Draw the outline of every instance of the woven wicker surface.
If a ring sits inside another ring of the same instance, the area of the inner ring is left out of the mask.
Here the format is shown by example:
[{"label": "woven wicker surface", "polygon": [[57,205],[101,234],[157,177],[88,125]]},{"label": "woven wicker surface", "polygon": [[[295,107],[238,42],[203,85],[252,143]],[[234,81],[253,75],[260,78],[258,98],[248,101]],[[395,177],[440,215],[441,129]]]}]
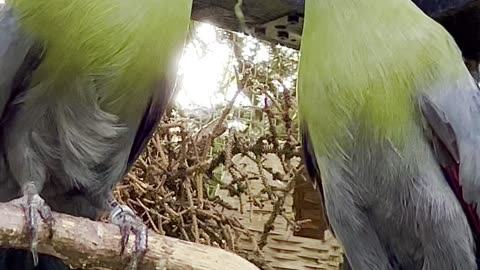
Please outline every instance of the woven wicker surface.
[{"label": "woven wicker surface", "polygon": [[[342,261],[342,256],[341,248],[333,237],[327,236],[325,240],[320,240],[294,236],[286,232],[283,233],[276,231],[268,237],[268,243],[264,249],[264,253],[269,265],[276,269],[281,270],[338,270]],[[240,247],[245,250],[253,249],[247,239],[239,243]]]},{"label": "woven wicker surface", "polygon": [[[284,217],[278,216],[275,220],[274,225],[274,229],[268,238],[267,244],[263,249],[266,259],[271,267],[280,270],[313,270],[320,269],[337,270],[342,262],[342,254],[341,247],[333,237],[329,231],[325,232],[324,240],[295,236],[288,223]],[[229,215],[237,217],[244,226],[259,237],[262,234],[265,224],[269,218],[273,208],[273,205],[265,205],[261,208],[254,205],[248,199],[246,195],[242,196],[243,205],[239,205],[239,198],[233,198],[224,193],[218,194],[227,202],[239,208],[239,211],[227,210],[223,210]],[[249,183],[252,194],[258,194],[264,186],[260,179],[253,177],[258,171],[256,164],[248,158],[240,156],[234,157],[233,161],[242,167],[243,173],[251,173],[252,177]],[[282,170],[277,161],[276,155],[267,155],[265,162],[274,172]],[[295,214],[293,208],[293,193],[286,199],[284,215],[293,217]],[[241,238],[238,245],[242,250],[252,251],[254,248],[248,238]],[[274,179],[268,172],[264,172],[271,186],[283,187],[286,184]],[[226,182],[232,180],[226,172],[222,180]]]}]

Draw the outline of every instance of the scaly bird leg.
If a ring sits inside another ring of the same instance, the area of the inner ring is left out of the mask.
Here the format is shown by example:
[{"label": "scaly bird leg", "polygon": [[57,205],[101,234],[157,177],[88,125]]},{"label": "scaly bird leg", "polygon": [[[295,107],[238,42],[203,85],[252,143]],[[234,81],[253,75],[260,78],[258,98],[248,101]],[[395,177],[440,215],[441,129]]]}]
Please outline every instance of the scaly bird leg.
[{"label": "scaly bird leg", "polygon": [[136,238],[135,241],[135,252],[131,260],[129,269],[133,270],[137,269],[138,263],[143,257],[147,251],[148,243],[148,230],[146,226],[139,217],[136,216],[132,209],[127,206],[119,204],[116,200],[112,199],[108,202],[111,209],[109,217],[110,222],[119,226],[122,237],[120,254],[123,255],[127,244],[129,239],[130,232],[134,233]]},{"label": "scaly bird leg", "polygon": [[33,257],[34,265],[37,266],[38,262],[38,228],[40,219],[44,220],[48,227],[50,235],[50,238],[53,234],[53,230],[54,220],[51,209],[39,195],[36,187],[33,182],[27,182],[23,187],[23,196],[17,199],[11,201],[11,203],[21,206],[24,209],[26,221],[26,225],[30,242],[30,249]]}]

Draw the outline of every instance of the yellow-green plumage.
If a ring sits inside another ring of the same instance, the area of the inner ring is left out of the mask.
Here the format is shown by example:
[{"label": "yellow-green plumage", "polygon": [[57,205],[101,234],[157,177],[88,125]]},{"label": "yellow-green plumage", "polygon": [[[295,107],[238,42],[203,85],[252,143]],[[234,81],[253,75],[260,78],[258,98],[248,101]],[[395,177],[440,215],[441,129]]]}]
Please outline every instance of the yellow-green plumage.
[{"label": "yellow-green plumage", "polygon": [[[93,219],[110,211],[110,222],[121,226],[122,240],[132,230],[136,237],[134,255],[130,261],[134,266],[147,247],[147,227],[113,199],[114,184],[121,181],[142,151],[158,125],[174,92],[177,69],[190,23],[192,0],[6,0],[6,6],[0,9],[0,113],[0,134],[0,163],[4,165],[0,173],[0,202],[6,202],[23,195],[26,202],[25,211],[39,215],[27,215],[28,231],[34,236],[40,217],[46,219],[50,210]],[[16,267],[20,270],[69,270],[59,259],[36,255],[36,241],[32,240],[33,261],[26,260],[27,252],[17,252],[7,249],[0,249],[0,270]]]},{"label": "yellow-green plumage", "polygon": [[[302,39],[298,89],[301,119],[308,119],[309,131],[318,154],[333,151],[337,142],[345,149],[348,138],[347,130],[355,126],[367,132],[366,136],[382,136],[400,144],[417,116],[414,92],[419,89],[426,90],[433,85],[437,67],[451,66],[450,78],[443,78],[452,81],[465,71],[461,61],[460,52],[447,32],[415,7],[411,1],[339,0],[306,0],[306,7],[304,33]],[[404,29],[409,29],[407,34]]]},{"label": "yellow-green plumage", "polygon": [[[24,30],[48,46],[48,52],[36,77],[37,80],[52,79],[57,85],[69,84],[72,77],[79,77],[83,75],[102,76],[103,85],[101,90],[106,104],[118,102],[118,97],[125,94],[137,96],[147,95],[143,91],[150,91],[151,82],[168,71],[174,63],[172,55],[181,53],[182,46],[185,40],[185,34],[189,25],[192,4],[192,0],[179,0],[171,1],[149,0],[130,1],[118,0],[50,0],[46,1],[6,0],[7,4],[11,4],[19,17]],[[62,91],[63,87],[51,87],[56,91]],[[117,104],[118,108],[126,104]],[[108,80],[109,76],[116,79]]]},{"label": "yellow-green plumage", "polygon": [[388,270],[398,269],[423,270],[478,270],[480,223],[480,91],[463,62],[461,54],[452,37],[438,24],[428,17],[409,0],[306,0],[304,29],[302,39],[298,90],[299,112],[304,158],[307,171],[322,197],[331,228],[342,245],[352,270]]}]

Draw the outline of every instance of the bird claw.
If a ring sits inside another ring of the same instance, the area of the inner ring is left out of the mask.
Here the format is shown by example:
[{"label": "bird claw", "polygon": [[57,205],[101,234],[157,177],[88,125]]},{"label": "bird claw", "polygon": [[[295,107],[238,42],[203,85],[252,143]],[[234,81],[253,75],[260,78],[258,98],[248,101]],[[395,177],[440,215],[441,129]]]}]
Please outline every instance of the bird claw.
[{"label": "bird claw", "polygon": [[111,212],[109,218],[110,222],[119,226],[122,238],[121,239],[121,249],[120,254],[123,255],[125,251],[127,244],[129,240],[130,232],[134,233],[136,238],[135,241],[135,251],[130,262],[129,269],[132,270],[136,270],[138,266],[139,261],[143,258],[147,250],[148,244],[148,230],[146,226],[135,214],[129,207],[122,205],[117,205]]},{"label": "bird claw", "polygon": [[49,237],[53,236],[53,230],[54,220],[53,215],[51,209],[39,195],[35,194],[28,193],[21,197],[12,201],[12,203],[21,206],[23,209],[25,214],[27,230],[30,242],[30,249],[32,254],[34,265],[37,266],[38,262],[38,229],[39,223],[41,219],[47,224],[49,232]]}]

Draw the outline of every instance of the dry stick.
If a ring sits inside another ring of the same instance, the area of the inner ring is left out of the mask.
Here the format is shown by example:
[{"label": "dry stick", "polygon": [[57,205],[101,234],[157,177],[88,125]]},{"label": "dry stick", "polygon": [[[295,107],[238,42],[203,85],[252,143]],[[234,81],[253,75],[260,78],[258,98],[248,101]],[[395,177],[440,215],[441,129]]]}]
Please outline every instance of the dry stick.
[{"label": "dry stick", "polygon": [[190,213],[191,211],[192,223],[193,227],[194,239],[196,243],[199,243],[200,237],[200,236],[197,219],[196,211],[195,206],[193,200],[192,189],[191,182],[190,178],[187,177],[187,179],[184,183],[184,187],[186,191],[189,203]]},{"label": "dry stick", "polygon": [[274,96],[271,95],[268,91],[262,90],[262,93],[265,94],[272,103],[273,105],[277,110],[281,115],[283,112],[282,106],[279,103]]},{"label": "dry stick", "polygon": [[264,112],[266,113],[269,124],[269,130],[273,139],[272,139],[271,143],[273,144],[275,150],[278,151],[280,147],[279,145],[278,138],[278,134],[276,126],[274,122],[275,116],[270,107],[268,104],[268,102],[266,99],[264,107]]},{"label": "dry stick", "polygon": [[259,248],[262,249],[267,243],[267,239],[270,232],[270,231],[274,229],[274,222],[277,216],[283,212],[283,207],[285,203],[286,198],[291,190],[294,188],[295,184],[295,180],[296,179],[292,178],[287,185],[286,189],[283,195],[279,197],[274,206],[269,218],[265,224],[264,227],[264,231],[258,243]]},{"label": "dry stick", "polygon": [[[58,257],[75,268],[123,270],[128,263],[128,258],[119,257],[120,243],[121,237],[117,226],[100,222],[95,222],[88,219],[70,216],[64,214],[54,213],[56,222],[53,228],[53,237],[48,240],[48,229],[43,225],[39,230],[39,252]],[[159,235],[150,230],[149,241],[149,248],[144,258],[139,265],[139,269],[148,270],[216,270],[222,269],[229,270],[259,270],[253,265],[235,254],[219,249]],[[0,212],[9,218],[0,219],[0,247],[27,248],[28,240],[24,232],[25,228],[24,214],[21,208],[7,203],[0,203]],[[134,241],[130,241],[127,250],[131,250]]]},{"label": "dry stick", "polygon": [[259,175],[261,180],[269,199],[273,201],[276,197],[263,171],[264,169],[264,165],[263,167],[261,156],[258,156],[255,161],[257,165],[257,167],[259,171]]},{"label": "dry stick", "polygon": [[[243,88],[240,83],[238,71],[235,68],[235,75],[237,82],[237,86],[238,88],[233,97],[227,105],[222,112],[221,116],[217,119],[215,124],[212,130],[208,135],[207,139],[205,140],[205,144],[202,150],[201,159],[204,160],[207,158],[208,151],[212,144],[215,137],[221,135],[217,130],[222,129],[223,124],[225,121],[228,115],[231,111],[236,100],[238,96],[243,90]],[[199,201],[199,208],[203,208],[203,180],[201,176],[197,176],[196,179],[197,190],[197,194]]]},{"label": "dry stick", "polygon": [[287,133],[287,142],[292,146],[296,144],[297,143],[293,135],[293,122],[291,117],[290,116],[290,111],[294,111],[294,103],[292,100],[292,96],[289,88],[286,87],[283,81],[284,80],[279,80],[282,85],[284,89],[283,95],[284,99],[285,108],[284,109],[283,116],[283,120],[285,123],[285,125]]},{"label": "dry stick", "polygon": [[161,164],[163,168],[166,168],[168,165],[168,159],[165,154],[162,146],[160,140],[161,142],[160,136],[156,133],[153,140],[152,140],[156,148],[158,153],[161,157],[161,162],[157,162]]}]

